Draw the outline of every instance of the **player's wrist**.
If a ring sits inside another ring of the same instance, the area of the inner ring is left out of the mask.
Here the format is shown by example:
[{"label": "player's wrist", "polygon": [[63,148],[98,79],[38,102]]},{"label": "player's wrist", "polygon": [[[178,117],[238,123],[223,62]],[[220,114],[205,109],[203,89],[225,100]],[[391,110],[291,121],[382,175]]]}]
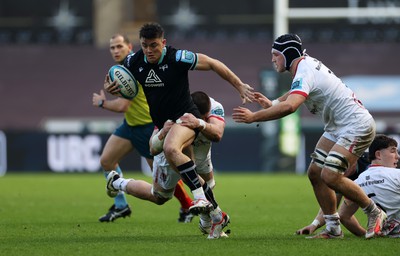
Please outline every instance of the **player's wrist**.
[{"label": "player's wrist", "polygon": [[98,107],[100,108],[104,108],[105,99],[104,101],[104,99],[100,99],[99,101],[98,99]]},{"label": "player's wrist", "polygon": [[163,147],[164,139],[165,138],[162,134],[162,129],[160,129],[157,133],[152,136],[151,141],[151,147],[152,147],[154,151],[161,152]]},{"label": "player's wrist", "polygon": [[206,122],[202,119],[198,118],[199,123],[199,127],[197,127],[201,129],[201,131],[204,131],[206,128]]},{"label": "player's wrist", "polygon": [[315,218],[311,224],[312,225],[318,228],[320,225],[320,221],[316,219]]},{"label": "player's wrist", "polygon": [[281,102],[277,99],[274,99],[273,101],[272,99],[271,106],[274,106],[280,103]]}]

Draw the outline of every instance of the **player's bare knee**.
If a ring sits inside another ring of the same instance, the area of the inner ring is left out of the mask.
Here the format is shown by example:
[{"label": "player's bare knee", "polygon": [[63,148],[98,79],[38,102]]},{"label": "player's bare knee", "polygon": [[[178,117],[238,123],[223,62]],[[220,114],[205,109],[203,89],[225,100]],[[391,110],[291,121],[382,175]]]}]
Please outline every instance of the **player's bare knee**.
[{"label": "player's bare knee", "polygon": [[312,160],[307,172],[309,180],[313,185],[319,182],[320,182],[321,175],[321,171],[324,166],[325,162],[325,160],[328,154],[324,150],[317,148],[316,148],[314,152],[311,155]]},{"label": "player's bare knee", "polygon": [[171,192],[167,192],[155,190],[153,186],[151,192],[154,196],[156,200],[155,203],[158,205],[162,205],[166,203],[168,201],[173,197],[173,191]]},{"label": "player's bare knee", "polygon": [[340,190],[340,185],[342,182],[343,175],[337,172],[334,172],[326,168],[325,167],[322,171],[321,176],[322,181],[330,188],[336,191],[338,191],[339,188]]},{"label": "player's bare knee", "polygon": [[177,148],[173,146],[168,144],[164,144],[163,150],[165,155],[166,155],[167,158],[170,158],[179,154],[180,153],[181,153]]},{"label": "player's bare knee", "polygon": [[100,163],[101,165],[104,170],[113,170],[115,168],[116,164],[113,160],[112,162],[108,157],[102,155],[100,159]]},{"label": "player's bare knee", "polygon": [[308,169],[307,174],[309,179],[311,183],[311,184],[315,184],[320,180],[321,172],[321,168],[318,167],[318,166],[311,164]]}]

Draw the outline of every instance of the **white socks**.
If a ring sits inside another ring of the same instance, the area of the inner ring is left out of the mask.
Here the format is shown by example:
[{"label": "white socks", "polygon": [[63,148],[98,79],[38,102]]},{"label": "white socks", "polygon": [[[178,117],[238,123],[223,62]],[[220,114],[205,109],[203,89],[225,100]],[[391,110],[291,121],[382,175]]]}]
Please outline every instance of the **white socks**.
[{"label": "white socks", "polygon": [[194,190],[192,190],[192,195],[193,193],[194,200],[203,199],[203,200],[207,200],[202,187],[201,187],[199,188],[198,188]]},{"label": "white socks", "polygon": [[212,177],[212,179],[206,182],[209,188],[212,189],[215,187],[215,181]]},{"label": "white socks", "polygon": [[378,210],[375,203],[372,199],[370,199],[370,203],[367,207],[363,208],[362,209],[365,214],[367,214],[367,215],[376,210]]},{"label": "white socks", "polygon": [[340,221],[340,217],[338,213],[337,212],[331,215],[323,215],[325,219],[326,223],[326,229],[330,232],[336,235],[339,235],[341,232]]},{"label": "white socks", "polygon": [[130,183],[128,182],[134,179],[130,179],[118,178],[119,179],[115,180],[112,184],[114,188],[122,191],[126,192],[126,188],[128,183]]},{"label": "white socks", "polygon": [[222,219],[222,211],[219,206],[217,208],[210,212],[210,215],[213,223],[216,223],[221,221]]}]

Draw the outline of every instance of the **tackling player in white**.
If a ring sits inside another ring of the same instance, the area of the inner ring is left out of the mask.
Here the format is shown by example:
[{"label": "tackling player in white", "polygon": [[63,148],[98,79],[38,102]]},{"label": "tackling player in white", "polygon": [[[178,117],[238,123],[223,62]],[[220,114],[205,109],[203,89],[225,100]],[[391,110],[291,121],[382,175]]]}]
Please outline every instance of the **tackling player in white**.
[{"label": "tackling player in white", "polygon": [[[203,92],[192,93],[193,100],[198,107],[203,119],[199,119],[191,114],[186,114],[176,121],[178,124],[194,129],[199,128],[201,131],[193,143],[193,158],[196,164],[196,169],[199,175],[202,179],[201,182],[206,182],[211,189],[215,187],[215,182],[213,172],[213,167],[211,159],[211,148],[212,142],[219,142],[222,138],[225,126],[224,111],[223,106]],[[164,139],[174,123],[171,121],[167,121],[161,130],[155,129],[150,140],[150,149],[153,156],[154,154],[153,173],[153,183],[152,185],[144,181],[129,179],[124,179],[120,177],[115,173],[109,175],[107,185],[108,190],[121,190],[140,199],[148,200],[157,204],[161,205],[171,199],[177,182],[181,179],[180,175],[171,167],[162,151],[162,147]],[[222,230],[227,225],[220,225],[212,221],[214,215],[220,215],[221,209],[218,207],[208,214],[204,213],[200,213],[200,220],[199,227],[203,234],[208,234],[208,238],[211,239],[228,236]],[[222,222],[223,223],[228,223],[229,219]]]}]

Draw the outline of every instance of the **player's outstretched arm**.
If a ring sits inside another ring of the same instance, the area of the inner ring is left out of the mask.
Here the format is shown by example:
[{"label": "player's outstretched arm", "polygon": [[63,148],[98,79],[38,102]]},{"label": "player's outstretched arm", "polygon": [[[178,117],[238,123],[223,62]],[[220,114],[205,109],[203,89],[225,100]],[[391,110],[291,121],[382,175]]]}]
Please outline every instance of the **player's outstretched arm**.
[{"label": "player's outstretched arm", "polygon": [[249,123],[265,121],[274,120],[278,119],[291,114],[296,111],[305,100],[306,99],[304,96],[297,94],[290,94],[285,101],[280,102],[280,103],[271,107],[254,112],[251,112],[249,109],[241,107],[235,108],[232,116],[235,121],[241,123]]},{"label": "player's outstretched arm", "polygon": [[224,131],[225,126],[225,122],[215,118],[208,119],[207,122],[203,121],[202,123],[202,120],[197,118],[193,115],[189,113],[185,113],[182,117],[179,118],[179,124],[186,127],[193,129],[198,129],[203,133],[206,138],[213,142],[219,142],[222,138]]},{"label": "player's outstretched arm", "polygon": [[265,109],[278,104],[286,100],[290,92],[289,90],[288,92],[276,99],[272,100],[267,97],[266,96],[259,92],[254,92],[254,101],[255,101],[260,104],[261,107]]},{"label": "player's outstretched arm", "polygon": [[238,107],[233,109],[233,112],[232,117],[235,122],[244,123],[251,123],[255,121],[254,118],[254,112],[253,112],[246,108],[240,106]]},{"label": "player's outstretched arm", "polygon": [[266,97],[266,96],[259,92],[254,92],[254,98],[255,102],[257,102],[261,107],[265,109],[271,107],[273,105],[273,101]]},{"label": "player's outstretched arm", "polygon": [[103,90],[100,90],[100,94],[94,93],[93,92],[92,101],[93,106],[98,107],[102,107],[100,108],[106,109],[113,112],[122,113],[126,112],[128,109],[131,101],[120,97],[110,100],[107,99]]}]

